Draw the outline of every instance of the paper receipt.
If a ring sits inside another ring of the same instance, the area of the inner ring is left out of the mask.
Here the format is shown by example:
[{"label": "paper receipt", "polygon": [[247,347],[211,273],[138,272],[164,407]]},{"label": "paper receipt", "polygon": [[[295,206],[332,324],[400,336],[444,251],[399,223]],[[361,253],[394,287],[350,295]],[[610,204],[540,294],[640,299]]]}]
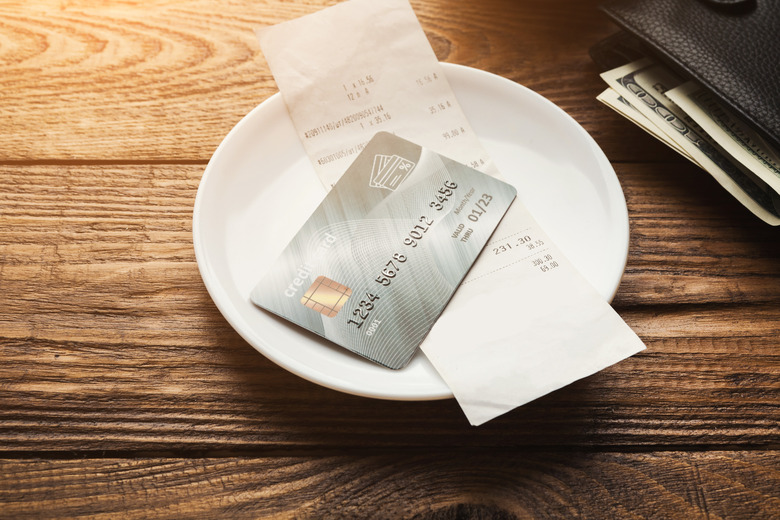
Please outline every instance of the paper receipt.
[{"label": "paper receipt", "polygon": [[487,153],[481,146],[463,113],[438,61],[407,0],[355,0],[339,4],[311,15],[257,30],[259,41],[301,140],[323,183],[330,189],[377,131],[389,131],[485,173],[497,173]]},{"label": "paper receipt", "polygon": [[[510,208],[491,239],[420,348],[451,389],[472,424],[477,425],[643,350],[644,344],[559,251],[518,199]],[[498,173],[463,115],[441,68],[407,0],[349,0],[313,14],[258,31],[259,40],[300,137],[322,182],[330,187],[378,130],[388,131],[492,175]],[[377,178],[375,182],[394,182],[390,176]]]}]

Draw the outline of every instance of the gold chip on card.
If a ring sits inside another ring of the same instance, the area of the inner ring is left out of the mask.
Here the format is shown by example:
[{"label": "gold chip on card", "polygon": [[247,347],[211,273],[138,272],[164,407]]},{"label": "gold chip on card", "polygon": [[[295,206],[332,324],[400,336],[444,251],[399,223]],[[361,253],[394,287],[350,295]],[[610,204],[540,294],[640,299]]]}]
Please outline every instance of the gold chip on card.
[{"label": "gold chip on card", "polygon": [[311,285],[300,300],[302,304],[330,318],[335,317],[344,305],[352,293],[351,289],[324,276],[319,276]]}]

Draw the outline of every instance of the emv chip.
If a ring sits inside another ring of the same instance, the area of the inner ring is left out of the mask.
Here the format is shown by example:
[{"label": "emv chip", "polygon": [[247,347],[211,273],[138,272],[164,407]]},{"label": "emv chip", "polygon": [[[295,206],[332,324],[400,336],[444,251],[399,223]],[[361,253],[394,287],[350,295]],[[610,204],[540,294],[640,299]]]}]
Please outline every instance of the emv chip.
[{"label": "emv chip", "polygon": [[319,276],[310,286],[300,301],[304,305],[322,314],[327,317],[335,317],[344,305],[352,293],[351,289],[324,276]]}]

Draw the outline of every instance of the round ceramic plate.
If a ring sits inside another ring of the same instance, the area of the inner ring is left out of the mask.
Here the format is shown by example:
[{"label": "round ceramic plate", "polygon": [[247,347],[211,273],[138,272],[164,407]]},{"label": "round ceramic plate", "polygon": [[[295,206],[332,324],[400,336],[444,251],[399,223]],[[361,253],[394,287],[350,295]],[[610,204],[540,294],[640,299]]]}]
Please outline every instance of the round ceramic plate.
[{"label": "round ceramic plate", "polygon": [[[420,351],[405,369],[393,371],[368,361],[254,306],[248,298],[252,288],[326,194],[297,136],[281,96],[277,93],[256,107],[235,126],[215,152],[204,173],[196,197],[193,221],[194,247],[200,272],[208,291],[222,314],[241,336],[266,357],[303,378],[340,391],[369,397],[403,400],[426,400],[452,397],[451,392]],[[470,123],[506,180],[517,188],[519,200],[524,203],[561,250],[606,299],[611,300],[619,285],[628,252],[628,219],[624,196],[612,167],[593,139],[568,115],[545,98],[507,79],[471,68],[444,63],[445,73]]]}]

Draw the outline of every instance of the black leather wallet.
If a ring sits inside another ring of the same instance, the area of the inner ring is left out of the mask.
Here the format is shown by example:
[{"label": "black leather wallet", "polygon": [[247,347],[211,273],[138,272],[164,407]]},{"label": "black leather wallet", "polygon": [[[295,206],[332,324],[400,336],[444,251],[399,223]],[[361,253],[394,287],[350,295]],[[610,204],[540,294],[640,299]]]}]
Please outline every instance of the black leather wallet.
[{"label": "black leather wallet", "polygon": [[778,149],[780,149],[780,0],[618,0],[599,7],[626,32],[611,36],[590,50],[595,61],[605,68],[613,68],[644,55],[651,55],[683,76],[696,80],[721,100]]}]

